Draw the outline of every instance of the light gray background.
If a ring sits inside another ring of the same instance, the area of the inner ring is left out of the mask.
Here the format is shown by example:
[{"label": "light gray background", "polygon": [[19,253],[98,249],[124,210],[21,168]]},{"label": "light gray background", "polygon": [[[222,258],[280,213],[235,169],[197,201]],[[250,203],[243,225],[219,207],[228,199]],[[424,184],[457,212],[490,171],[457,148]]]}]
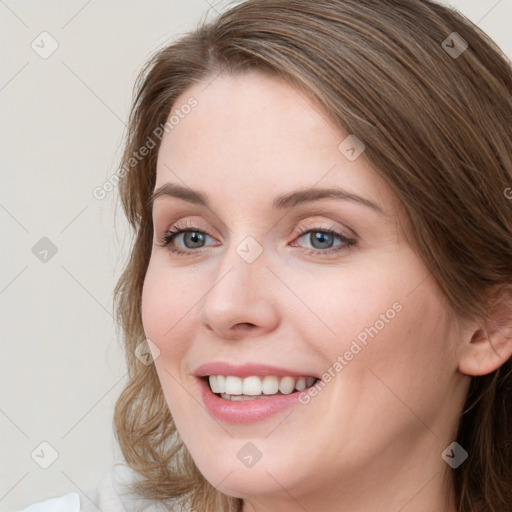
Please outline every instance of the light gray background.
[{"label": "light gray background", "polygon": [[[130,247],[130,237],[120,210],[115,214],[115,191],[98,201],[91,192],[117,170],[134,79],[139,68],[155,49],[224,9],[230,0],[212,3],[207,0],[128,1],[112,0],[66,1],[28,1],[0,0],[0,113],[1,117],[0,162],[2,185],[0,192],[0,221],[3,255],[0,271],[0,306],[2,353],[0,360],[0,512],[11,512],[39,500],[66,493],[91,488],[120,456],[112,434],[112,407],[123,385],[126,369],[112,314],[112,292]],[[485,31],[512,57],[512,0],[458,0],[450,2]],[[42,237],[48,237],[57,248],[57,254],[42,263],[31,250]],[[32,41],[49,49],[49,40],[42,44],[39,35],[45,30],[59,43],[56,51],[44,60],[31,48]],[[48,442],[59,455],[47,470],[35,463],[51,462],[51,449],[39,443]]]}]

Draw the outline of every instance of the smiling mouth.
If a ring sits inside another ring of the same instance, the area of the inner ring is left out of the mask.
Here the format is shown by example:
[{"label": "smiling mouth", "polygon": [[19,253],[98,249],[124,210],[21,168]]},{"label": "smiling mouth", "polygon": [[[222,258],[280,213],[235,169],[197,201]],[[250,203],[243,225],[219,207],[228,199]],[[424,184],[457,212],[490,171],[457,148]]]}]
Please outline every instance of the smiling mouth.
[{"label": "smiling mouth", "polygon": [[287,376],[279,377],[270,375],[262,376],[251,376],[243,378],[235,376],[211,375],[203,378],[213,393],[222,399],[234,401],[242,401],[268,398],[272,396],[281,395],[288,395],[293,393],[300,392],[315,385],[321,379],[311,376],[305,376],[297,377]]}]

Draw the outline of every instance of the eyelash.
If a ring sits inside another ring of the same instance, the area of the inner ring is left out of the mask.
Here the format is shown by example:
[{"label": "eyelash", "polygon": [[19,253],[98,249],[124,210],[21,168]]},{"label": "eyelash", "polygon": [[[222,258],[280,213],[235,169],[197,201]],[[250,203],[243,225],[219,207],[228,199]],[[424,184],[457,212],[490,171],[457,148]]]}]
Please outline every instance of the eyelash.
[{"label": "eyelash", "polygon": [[[300,238],[306,234],[313,232],[320,232],[326,234],[332,235],[340,239],[343,243],[333,248],[324,250],[314,249],[304,249],[309,255],[324,255],[339,252],[356,244],[356,240],[345,235],[331,228],[309,227],[297,231],[293,234]],[[185,223],[184,225],[177,224],[170,227],[168,231],[159,239],[159,246],[168,248],[169,251],[177,255],[188,255],[197,254],[202,248],[195,250],[183,250],[174,248],[171,244],[177,236],[183,233],[194,232],[209,236],[209,234],[190,224]]]}]

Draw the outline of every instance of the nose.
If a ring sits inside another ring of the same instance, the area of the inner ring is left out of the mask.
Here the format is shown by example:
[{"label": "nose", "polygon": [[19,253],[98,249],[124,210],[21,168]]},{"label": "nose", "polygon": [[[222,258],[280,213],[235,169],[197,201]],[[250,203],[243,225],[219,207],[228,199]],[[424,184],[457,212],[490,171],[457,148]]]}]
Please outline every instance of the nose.
[{"label": "nose", "polygon": [[275,274],[267,267],[268,261],[264,251],[253,261],[242,252],[238,252],[233,248],[229,248],[226,252],[204,297],[199,314],[200,323],[207,329],[214,332],[221,339],[235,339],[260,336],[275,329],[279,321],[276,281]]}]

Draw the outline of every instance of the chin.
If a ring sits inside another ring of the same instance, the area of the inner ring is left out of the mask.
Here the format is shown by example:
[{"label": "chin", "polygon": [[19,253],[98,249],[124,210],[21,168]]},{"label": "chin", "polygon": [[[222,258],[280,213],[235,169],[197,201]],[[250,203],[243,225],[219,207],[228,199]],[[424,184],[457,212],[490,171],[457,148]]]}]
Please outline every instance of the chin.
[{"label": "chin", "polygon": [[271,495],[282,491],[282,487],[278,485],[279,477],[275,481],[262,467],[258,471],[254,468],[251,470],[239,471],[233,467],[232,473],[226,477],[230,473],[213,471],[210,475],[204,475],[207,480],[213,485],[217,487],[222,493],[235,498],[246,498],[250,496],[254,496]]}]

